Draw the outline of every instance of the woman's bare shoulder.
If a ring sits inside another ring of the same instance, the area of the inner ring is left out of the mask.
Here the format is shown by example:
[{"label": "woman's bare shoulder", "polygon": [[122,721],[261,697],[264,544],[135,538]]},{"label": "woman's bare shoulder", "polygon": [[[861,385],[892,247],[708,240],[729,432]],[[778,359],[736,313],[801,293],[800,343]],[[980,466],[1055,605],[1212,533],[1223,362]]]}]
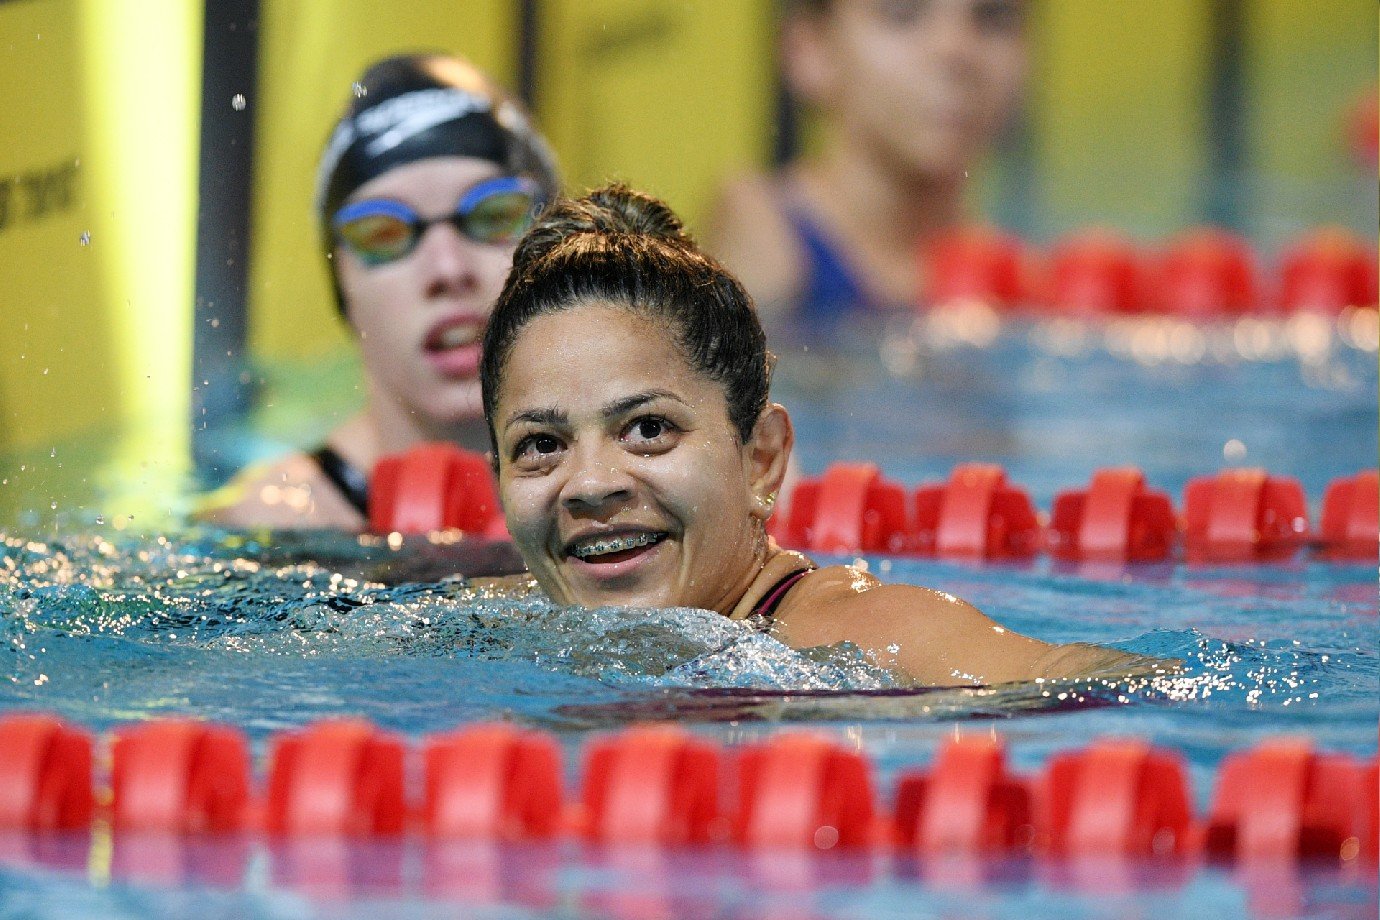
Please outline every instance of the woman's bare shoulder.
[{"label": "woman's bare shoulder", "polygon": [[852,566],[835,566],[807,576],[778,611],[776,636],[795,648],[850,642],[869,652],[874,660],[917,683],[930,686],[988,684],[1037,679],[1069,679],[1111,675],[1120,678],[1166,673],[1175,665],[1085,643],[1053,645],[1016,632],[995,621],[968,602],[940,590],[905,584],[881,584],[871,575]]},{"label": "woman's bare shoulder", "polygon": [[968,621],[975,617],[984,622],[991,622],[970,604],[952,595],[934,589],[904,584],[884,584],[860,566],[838,565],[819,569],[802,580],[778,611],[777,619],[783,631],[796,640],[789,644],[829,644],[875,633],[885,635],[900,619],[912,624],[922,621],[934,628],[942,628],[953,620]]}]

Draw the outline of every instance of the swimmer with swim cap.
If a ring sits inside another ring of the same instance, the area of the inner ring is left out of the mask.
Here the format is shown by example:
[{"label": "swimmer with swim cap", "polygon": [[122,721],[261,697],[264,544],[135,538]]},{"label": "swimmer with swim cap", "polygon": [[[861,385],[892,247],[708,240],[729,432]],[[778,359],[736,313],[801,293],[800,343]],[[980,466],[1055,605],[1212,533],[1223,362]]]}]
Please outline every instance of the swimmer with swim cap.
[{"label": "swimmer with swim cap", "polygon": [[968,603],[940,591],[907,585],[885,585],[858,566],[818,566],[806,556],[781,549],[765,532],[793,444],[792,424],[786,409],[769,401],[770,357],[753,305],[739,282],[697,247],[662,202],[618,186],[549,207],[519,244],[511,272],[485,333],[481,378],[506,524],[533,578],[559,604],[586,606],[695,607],[762,624],[792,648],[855,643],[882,665],[920,685],[963,685],[1124,673],[1147,668],[1147,660],[1090,644],[1053,645],[1006,630]]},{"label": "swimmer with swim cap", "polygon": [[316,205],[325,253],[339,310],[357,336],[367,386],[364,409],[335,429],[321,446],[245,472],[212,499],[198,517],[221,525],[361,529],[367,522],[368,474],[379,458],[427,441],[449,441],[478,451],[488,446],[479,392],[480,336],[510,267],[514,245],[543,203],[555,197],[559,184],[552,154],[519,102],[472,65],[459,58],[434,54],[395,56],[373,64],[357,81],[350,103],[329,137],[318,168]]}]

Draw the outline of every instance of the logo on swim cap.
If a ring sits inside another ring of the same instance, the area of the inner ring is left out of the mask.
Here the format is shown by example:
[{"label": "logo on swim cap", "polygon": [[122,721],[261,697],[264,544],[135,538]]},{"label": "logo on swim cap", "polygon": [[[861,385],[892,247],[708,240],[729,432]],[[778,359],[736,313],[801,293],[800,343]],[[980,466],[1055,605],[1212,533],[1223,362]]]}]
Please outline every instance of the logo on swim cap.
[{"label": "logo on swim cap", "polygon": [[323,154],[318,171],[316,187],[316,205],[318,212],[323,209],[330,179],[342,159],[358,139],[370,138],[362,152],[370,159],[380,156],[430,128],[462,118],[473,113],[490,111],[490,99],[455,88],[430,88],[402,94],[384,101],[339,124],[333,133]]},{"label": "logo on swim cap", "polygon": [[488,111],[490,105],[489,100],[457,89],[435,88],[407,93],[391,99],[361,113],[356,120],[357,127],[363,135],[378,135],[366,145],[366,153],[371,156],[377,156],[400,144],[410,137],[437,125],[460,118],[472,112]]}]

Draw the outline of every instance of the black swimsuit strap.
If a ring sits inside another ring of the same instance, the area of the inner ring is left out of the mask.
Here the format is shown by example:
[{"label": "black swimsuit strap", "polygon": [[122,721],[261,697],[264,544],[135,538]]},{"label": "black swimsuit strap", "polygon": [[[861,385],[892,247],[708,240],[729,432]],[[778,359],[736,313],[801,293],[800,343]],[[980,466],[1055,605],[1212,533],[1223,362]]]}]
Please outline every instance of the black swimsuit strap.
[{"label": "black swimsuit strap", "polygon": [[750,616],[771,619],[790,589],[802,578],[807,574],[815,570],[814,565],[792,571],[781,578],[766,592],[751,611]]},{"label": "black swimsuit strap", "polygon": [[308,454],[316,463],[326,477],[352,506],[367,518],[368,514],[369,482],[366,474],[351,464],[327,443]]}]

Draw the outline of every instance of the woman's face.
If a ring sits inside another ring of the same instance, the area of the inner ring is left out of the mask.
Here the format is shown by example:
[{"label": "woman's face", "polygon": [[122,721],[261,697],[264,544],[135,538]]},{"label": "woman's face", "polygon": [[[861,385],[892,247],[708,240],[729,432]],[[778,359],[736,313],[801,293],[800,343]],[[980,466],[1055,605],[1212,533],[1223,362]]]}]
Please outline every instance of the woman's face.
[{"label": "woman's face", "polygon": [[[536,317],[519,332],[498,388],[494,416],[500,492],[509,530],[534,576],[555,602],[586,606],[619,605],[643,607],[689,606],[728,612],[746,589],[765,551],[763,498],[776,487],[780,472],[757,434],[744,446],[729,419],[723,387],[694,369],[676,349],[663,326],[617,306],[595,303]],[[785,433],[780,461],[789,449],[789,424],[779,407],[771,408],[758,430],[778,424]]]},{"label": "woman's face", "polygon": [[958,177],[987,149],[1017,102],[1027,71],[1023,0],[836,0],[828,14],[796,23],[786,42],[787,61],[799,92],[829,111],[846,137],[877,147],[907,168],[928,174]]},{"label": "woman's face", "polygon": [[[375,266],[367,265],[345,246],[337,245],[333,252],[349,319],[358,334],[372,396],[391,400],[406,412],[435,425],[448,425],[482,418],[478,369],[483,329],[511,265],[513,246],[481,243],[462,235],[453,225],[442,223],[429,227],[409,254]],[[465,192],[475,184],[504,174],[490,161],[465,157],[434,157],[399,166],[358,187],[347,203],[386,198],[405,204],[425,219],[452,214]]]}]

